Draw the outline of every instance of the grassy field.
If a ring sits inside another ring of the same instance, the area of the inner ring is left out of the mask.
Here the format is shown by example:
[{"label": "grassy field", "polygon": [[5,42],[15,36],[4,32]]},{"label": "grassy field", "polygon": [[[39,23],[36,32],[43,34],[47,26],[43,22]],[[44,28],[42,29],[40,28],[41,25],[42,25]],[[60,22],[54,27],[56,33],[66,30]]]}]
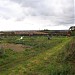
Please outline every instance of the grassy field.
[{"label": "grassy field", "polygon": [[75,38],[73,37],[52,37],[52,39],[50,40],[48,40],[47,36],[34,36],[28,37],[30,36],[23,36],[25,37],[21,40],[20,41],[20,36],[12,36],[8,37],[0,38],[0,46],[3,46],[4,54],[1,58],[0,56],[0,75],[75,75]]}]

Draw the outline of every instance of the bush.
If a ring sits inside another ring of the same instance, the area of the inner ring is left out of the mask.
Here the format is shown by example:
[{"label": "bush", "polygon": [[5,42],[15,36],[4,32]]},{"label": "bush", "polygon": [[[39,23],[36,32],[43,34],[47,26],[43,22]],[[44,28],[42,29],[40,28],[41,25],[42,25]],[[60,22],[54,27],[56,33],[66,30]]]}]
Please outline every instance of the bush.
[{"label": "bush", "polygon": [[4,51],[3,47],[0,47],[0,57],[3,57],[5,53],[5,49]]},{"label": "bush", "polygon": [[75,36],[75,30],[73,31],[71,31],[71,36]]}]

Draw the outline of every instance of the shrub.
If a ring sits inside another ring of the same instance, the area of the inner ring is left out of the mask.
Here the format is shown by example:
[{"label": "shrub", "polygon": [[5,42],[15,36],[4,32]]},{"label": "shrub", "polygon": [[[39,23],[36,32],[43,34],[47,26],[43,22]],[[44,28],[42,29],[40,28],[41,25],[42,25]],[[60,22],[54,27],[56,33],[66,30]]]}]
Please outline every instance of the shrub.
[{"label": "shrub", "polygon": [[0,57],[3,57],[5,53],[5,49],[4,51],[3,47],[0,47]]}]

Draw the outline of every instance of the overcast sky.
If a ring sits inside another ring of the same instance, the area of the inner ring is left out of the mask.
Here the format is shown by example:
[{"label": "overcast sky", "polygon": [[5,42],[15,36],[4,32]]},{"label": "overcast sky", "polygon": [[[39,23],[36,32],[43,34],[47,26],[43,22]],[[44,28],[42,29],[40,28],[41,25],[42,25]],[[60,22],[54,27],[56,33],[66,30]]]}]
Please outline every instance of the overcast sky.
[{"label": "overcast sky", "polygon": [[67,29],[71,26],[75,26],[75,22],[74,24],[75,18],[74,19],[75,15],[74,13],[75,11],[74,9],[75,5],[74,6],[75,1],[73,0],[0,0],[0,31],[7,30],[38,30],[45,29],[56,30],[63,29]]}]

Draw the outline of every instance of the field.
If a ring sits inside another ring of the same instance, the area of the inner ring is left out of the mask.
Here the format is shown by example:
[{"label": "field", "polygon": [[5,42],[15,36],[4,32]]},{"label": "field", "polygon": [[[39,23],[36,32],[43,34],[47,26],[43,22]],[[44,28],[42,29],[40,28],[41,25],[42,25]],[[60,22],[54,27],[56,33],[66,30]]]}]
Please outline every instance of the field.
[{"label": "field", "polygon": [[47,36],[24,36],[23,39],[20,39],[21,36],[7,36],[9,37],[4,37],[0,38],[0,45],[4,51],[3,55],[0,58],[0,75],[75,75],[75,37],[58,36],[58,37],[53,36],[49,41]]}]

